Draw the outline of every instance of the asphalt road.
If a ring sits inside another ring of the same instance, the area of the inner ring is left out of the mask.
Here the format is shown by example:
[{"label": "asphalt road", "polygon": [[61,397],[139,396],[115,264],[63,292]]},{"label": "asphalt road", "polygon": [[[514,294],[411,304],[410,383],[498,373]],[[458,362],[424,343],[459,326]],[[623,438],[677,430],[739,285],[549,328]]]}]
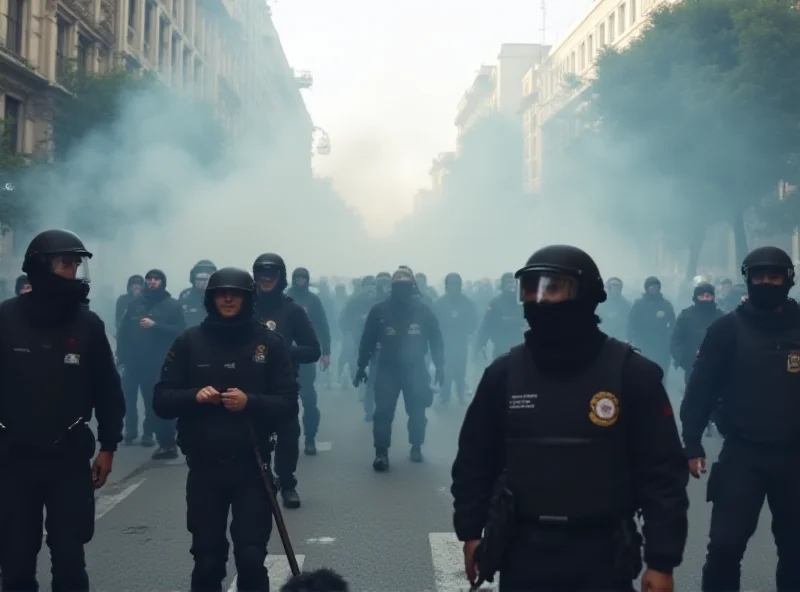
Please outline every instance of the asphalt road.
[{"label": "asphalt road", "polygon": [[[322,422],[318,457],[301,457],[298,476],[303,508],[285,513],[295,549],[306,571],[329,566],[346,577],[354,591],[443,592],[466,590],[462,574],[461,548],[452,532],[449,473],[464,410],[457,406],[443,411],[435,406],[429,411],[428,441],[424,465],[409,462],[404,410],[399,404],[389,474],[375,474],[372,469],[371,424],[364,422],[354,392],[320,390]],[[181,460],[167,463],[149,461],[150,450],[135,447],[121,449],[116,458],[112,482],[99,493],[95,538],[87,547],[87,559],[94,589],[106,591],[137,590],[156,591],[187,590],[191,566],[190,543],[185,524],[185,466]],[[679,591],[699,590],[699,579],[704,557],[709,515],[703,482],[691,482],[691,533],[685,561],[676,575]],[[770,517],[766,508],[759,529],[751,541],[743,568],[744,590],[772,590],[776,557],[770,530]],[[273,590],[277,590],[289,573],[277,533],[273,533],[269,560]],[[49,588],[49,562],[45,548],[39,564],[43,590]],[[225,586],[229,588],[236,572],[231,562]],[[711,440],[708,445],[709,457],[715,456],[719,445]]]}]

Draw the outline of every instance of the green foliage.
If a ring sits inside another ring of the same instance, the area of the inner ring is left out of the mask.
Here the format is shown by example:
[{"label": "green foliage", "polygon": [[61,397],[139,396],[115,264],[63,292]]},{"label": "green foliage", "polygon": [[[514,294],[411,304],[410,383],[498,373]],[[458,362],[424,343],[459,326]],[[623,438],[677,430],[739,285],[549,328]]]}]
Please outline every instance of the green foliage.
[{"label": "green foliage", "polygon": [[157,80],[154,75],[147,73],[142,74],[123,69],[116,69],[104,74],[87,74],[72,68],[66,73],[63,85],[69,92],[61,96],[57,99],[53,115],[53,147],[54,157],[58,160],[64,160],[73,148],[81,142],[89,133],[110,128],[119,120],[126,99],[137,93],[157,91]]},{"label": "green foliage", "polygon": [[[800,149],[800,13],[789,0],[687,0],[656,12],[647,31],[623,52],[605,51],[597,61],[597,76],[590,88],[592,100],[585,132],[576,143],[603,146],[604,150],[584,150],[580,167],[594,176],[603,198],[638,211],[638,219],[650,229],[689,240],[720,219],[730,222],[737,234],[737,256],[746,248],[741,224],[746,211],[755,209],[766,225],[778,226],[786,218],[784,207],[764,207],[768,196],[775,195],[779,179],[797,180]],[[608,161],[627,186],[608,187]],[[635,190],[636,194],[620,201],[619,192]]]},{"label": "green foliage", "polygon": [[20,180],[23,172],[28,166],[28,157],[14,150],[15,143],[11,135],[13,129],[11,120],[3,120],[0,135],[0,224],[11,227],[15,226],[27,214],[27,204],[24,198],[24,193],[20,189]]}]

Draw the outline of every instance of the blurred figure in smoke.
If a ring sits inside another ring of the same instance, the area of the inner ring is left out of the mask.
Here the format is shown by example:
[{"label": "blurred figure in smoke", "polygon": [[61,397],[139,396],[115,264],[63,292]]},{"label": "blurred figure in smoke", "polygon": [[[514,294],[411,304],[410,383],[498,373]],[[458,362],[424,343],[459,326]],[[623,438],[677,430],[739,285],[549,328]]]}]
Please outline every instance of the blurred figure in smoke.
[{"label": "blurred figure in smoke", "polygon": [[391,286],[391,274],[385,271],[381,271],[375,276],[376,282],[376,297],[377,301],[388,298],[390,296]]},{"label": "blurred figure in smoke", "polygon": [[627,339],[628,332],[627,327],[631,306],[630,302],[622,295],[623,283],[621,279],[616,277],[611,277],[606,282],[605,288],[607,295],[607,300],[599,305],[597,309],[597,313],[602,322],[601,329],[610,337],[623,341]]},{"label": "blurred figure in smoke", "polygon": [[466,375],[468,344],[476,330],[478,325],[477,311],[474,304],[462,291],[462,277],[457,273],[449,273],[445,279],[445,294],[435,302],[434,309],[441,329],[444,342],[445,362],[445,374],[440,396],[442,404],[448,404],[454,387],[460,404],[465,401],[467,391],[466,380]]},{"label": "blurred figure in smoke", "polygon": [[[318,292],[318,296],[328,323],[330,338],[330,354],[329,365],[334,356],[334,351],[338,351],[338,348],[341,335],[337,323],[330,324],[330,319],[338,319],[338,309],[334,300],[334,295],[331,289],[329,281],[326,277],[322,277],[317,284]],[[328,388],[332,388],[332,378],[333,372],[325,372],[318,380]]]},{"label": "blurred figure in smoke", "polygon": [[[351,375],[350,382],[355,380],[357,366],[358,346],[369,311],[376,302],[377,294],[377,284],[375,276],[365,276],[362,280],[360,291],[349,299],[341,313],[339,321],[344,337],[344,344],[347,349],[342,353],[346,356]],[[365,421],[371,421],[374,409],[374,402],[369,392],[371,386],[367,383],[361,391],[360,396],[364,407]]]},{"label": "blurred figure in smoke", "polygon": [[[348,362],[347,353],[348,347],[345,336],[341,328],[341,324],[337,322],[333,325],[332,330],[335,326],[335,334],[339,336],[337,340],[338,344],[336,359],[337,360],[336,369],[336,379],[341,381],[344,370]],[[345,284],[337,284],[334,289],[333,299],[334,307],[334,313],[329,316],[329,318],[339,320],[346,304],[348,300],[347,290]]]},{"label": "blurred figure in smoke", "polygon": [[214,263],[209,260],[200,260],[190,271],[189,279],[191,286],[183,290],[179,295],[178,300],[181,305],[185,318],[187,328],[197,326],[203,321],[207,314],[204,305],[205,291],[210,277],[217,269]]},{"label": "blurred figure in smoke", "polygon": [[[300,267],[293,271],[292,278],[292,285],[287,292],[288,296],[304,309],[318,338],[321,349],[320,367],[323,372],[327,370],[330,364],[330,354],[331,342],[329,324],[322,304],[318,296],[309,291],[310,275],[306,268]],[[299,368],[299,375],[300,395],[303,405],[303,430],[305,438],[305,444],[304,451],[306,455],[316,455],[315,439],[317,434],[320,421],[320,412],[318,406],[318,395],[315,388],[316,374],[316,366],[312,364],[302,364]]]},{"label": "blurred figure in smoke", "polygon": [[715,287],[709,283],[700,283],[694,288],[693,305],[685,309],[678,315],[671,338],[671,354],[676,367],[683,369],[685,374],[685,383],[688,384],[692,369],[702,342],[710,325],[724,314],[718,307],[715,298]]},{"label": "blurred figure in smoke", "polygon": [[736,308],[741,302],[741,296],[734,293],[732,281],[728,278],[724,278],[720,283],[720,295],[716,298],[719,308],[725,313],[730,312]]},{"label": "blurred figure in smoke", "polygon": [[496,359],[522,341],[524,333],[528,328],[516,295],[516,283],[512,273],[504,273],[500,280],[500,294],[494,297],[489,304],[484,315],[478,334],[476,345],[476,353],[487,359],[485,348],[490,340],[493,344],[493,358]]},{"label": "blurred figure in smoke", "polygon": [[18,276],[15,283],[15,295],[18,296],[32,291],[32,287],[29,279],[27,274],[23,274]]},{"label": "blurred figure in smoke", "polygon": [[[265,253],[257,257],[253,265],[253,275],[257,286],[256,316],[263,325],[272,330],[280,333],[290,350],[296,374],[302,364],[315,364],[321,357],[321,348],[306,310],[283,292],[288,286],[286,265],[282,257],[273,253]],[[299,455],[299,440],[301,431],[299,419],[296,414],[293,421],[283,425],[277,433],[278,438],[275,453],[275,470],[279,479],[284,507],[295,509],[300,507],[301,501],[296,490],[297,481],[295,477]],[[314,413],[318,411],[315,405],[308,416],[304,415],[304,422],[319,422]]]},{"label": "blurred figure in smoke", "polygon": [[430,287],[429,287],[426,274],[422,273],[418,273],[414,275],[417,288],[420,296],[428,306],[433,306],[433,304],[438,297],[436,290]]},{"label": "blurred figure in smoke", "polygon": [[375,407],[373,432],[376,455],[373,465],[374,470],[381,472],[389,469],[388,451],[390,446],[392,425],[399,396],[402,391],[408,421],[409,442],[411,446],[410,457],[413,462],[423,462],[421,447],[424,442],[426,424],[425,409],[431,405],[433,396],[424,357],[429,348],[436,368],[436,383],[442,385],[444,377],[444,357],[442,337],[438,322],[431,309],[415,296],[414,275],[406,268],[400,268],[393,274],[390,298],[377,303],[370,310],[359,345],[358,368],[354,382],[355,387],[367,381],[367,365],[381,344],[375,382]]},{"label": "blurred figure in smoke", "polygon": [[128,278],[126,289],[126,293],[119,296],[116,301],[115,312],[115,324],[116,330],[118,333],[124,315],[131,303],[140,295],[145,283],[144,277],[140,275],[133,275]]},{"label": "blurred figure in smoke", "polygon": [[123,387],[126,399],[125,444],[132,445],[138,436],[139,421],[138,414],[138,393],[140,389],[145,406],[145,416],[140,445],[147,447],[154,446],[153,434],[160,445],[153,455],[154,460],[174,459],[178,457],[175,435],[175,421],[163,420],[155,416],[152,407],[153,392],[166,356],[174,340],[185,328],[184,316],[180,305],[167,290],[167,278],[164,272],[158,269],[151,269],[145,276],[146,289],[130,303],[121,322],[117,338],[117,357],[124,376]]},{"label": "blurred figure in smoke", "polygon": [[628,340],[632,345],[640,350],[642,354],[658,364],[662,369],[666,380],[670,364],[670,338],[676,320],[673,305],[661,294],[661,281],[652,275],[646,279],[644,285],[644,292],[640,299],[635,302],[631,308],[628,323]]}]

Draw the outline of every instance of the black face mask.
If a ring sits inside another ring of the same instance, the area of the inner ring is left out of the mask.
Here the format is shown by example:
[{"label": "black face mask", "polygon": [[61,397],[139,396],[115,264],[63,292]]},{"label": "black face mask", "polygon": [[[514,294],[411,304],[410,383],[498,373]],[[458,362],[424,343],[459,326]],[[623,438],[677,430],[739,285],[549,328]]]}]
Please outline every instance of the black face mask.
[{"label": "black face mask", "polygon": [[391,296],[394,300],[402,302],[410,301],[414,293],[414,287],[411,283],[405,282],[396,282],[391,285]]},{"label": "black face mask", "polygon": [[699,310],[706,311],[714,310],[716,307],[715,301],[698,301],[694,304]]},{"label": "black face mask", "polygon": [[594,304],[581,301],[571,301],[555,304],[539,304],[531,302],[527,302],[523,304],[524,315],[531,329],[530,338],[535,345],[544,353],[550,350],[559,350],[563,351],[575,348],[588,335],[598,330]]},{"label": "black face mask", "polygon": [[748,284],[748,297],[753,306],[759,309],[773,311],[782,305],[787,299],[790,287],[786,285],[760,284]]}]

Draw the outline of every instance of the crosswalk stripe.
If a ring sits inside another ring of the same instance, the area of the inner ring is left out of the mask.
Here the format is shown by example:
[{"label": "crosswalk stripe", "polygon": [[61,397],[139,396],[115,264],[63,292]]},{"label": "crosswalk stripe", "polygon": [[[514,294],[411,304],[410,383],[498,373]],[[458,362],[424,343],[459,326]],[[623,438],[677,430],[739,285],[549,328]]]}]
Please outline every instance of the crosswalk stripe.
[{"label": "crosswalk stripe", "polygon": [[[270,581],[270,590],[277,592],[286,582],[292,575],[286,555],[268,555],[264,565],[267,567]],[[237,576],[234,576],[233,580],[228,588],[228,592],[237,592]],[[305,555],[296,555],[298,565],[301,571],[303,570]]]},{"label": "crosswalk stripe", "polygon": [[96,500],[95,511],[95,521],[100,519],[117,505],[133,493],[147,479],[143,478],[142,479],[128,486],[119,492],[115,494],[105,496],[101,496]]},{"label": "crosswalk stripe", "polygon": [[[436,588],[437,592],[465,592],[471,590],[464,573],[463,545],[452,531],[444,533],[429,533],[429,539],[433,564]],[[485,584],[479,590],[497,590],[497,578],[495,578],[495,585]]]}]

